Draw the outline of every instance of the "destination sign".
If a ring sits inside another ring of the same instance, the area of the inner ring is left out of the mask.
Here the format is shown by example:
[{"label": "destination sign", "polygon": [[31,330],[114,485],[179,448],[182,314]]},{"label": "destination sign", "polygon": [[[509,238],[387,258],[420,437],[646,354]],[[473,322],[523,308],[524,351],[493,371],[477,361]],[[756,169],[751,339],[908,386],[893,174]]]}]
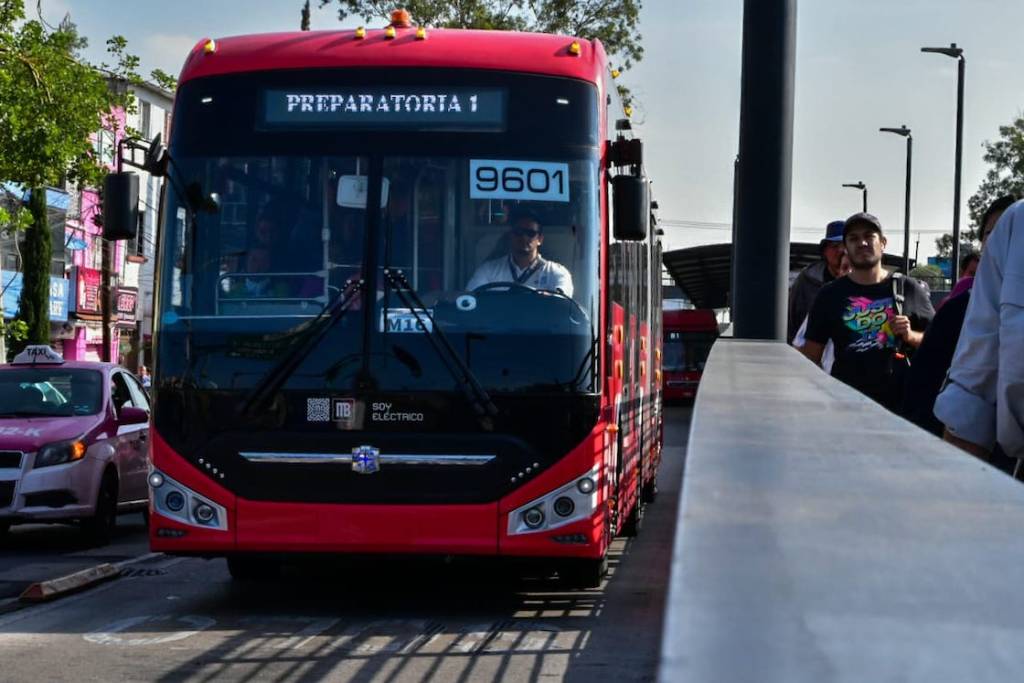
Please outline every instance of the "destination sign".
[{"label": "destination sign", "polygon": [[404,128],[501,131],[505,128],[506,105],[506,91],[502,89],[386,87],[360,87],[328,90],[268,90],[264,92],[263,124],[269,128]]}]

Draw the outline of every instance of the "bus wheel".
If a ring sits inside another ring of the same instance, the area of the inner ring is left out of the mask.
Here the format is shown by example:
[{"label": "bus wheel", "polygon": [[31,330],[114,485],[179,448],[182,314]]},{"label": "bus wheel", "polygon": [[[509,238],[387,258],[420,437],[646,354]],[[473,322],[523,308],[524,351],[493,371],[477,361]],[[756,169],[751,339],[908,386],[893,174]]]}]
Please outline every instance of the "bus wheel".
[{"label": "bus wheel", "polygon": [[269,581],[279,578],[281,568],[278,562],[268,558],[236,556],[227,558],[227,566],[232,579],[236,581]]},{"label": "bus wheel", "polygon": [[633,505],[621,529],[621,535],[625,537],[637,537],[642,527],[644,512],[644,492],[642,488],[638,488]]},{"label": "bus wheel", "polygon": [[655,478],[646,484],[643,489],[643,503],[652,503],[656,500],[658,492],[657,479]]},{"label": "bus wheel", "polygon": [[558,574],[560,582],[567,587],[583,589],[599,587],[607,572],[608,566],[607,554],[600,558],[592,559],[578,559],[566,560],[558,566]]}]

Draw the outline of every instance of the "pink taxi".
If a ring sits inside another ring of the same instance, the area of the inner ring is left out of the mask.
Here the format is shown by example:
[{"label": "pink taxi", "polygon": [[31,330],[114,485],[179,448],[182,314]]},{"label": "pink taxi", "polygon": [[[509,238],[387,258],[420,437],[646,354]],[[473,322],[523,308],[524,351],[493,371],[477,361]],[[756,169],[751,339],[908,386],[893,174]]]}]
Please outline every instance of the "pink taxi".
[{"label": "pink taxi", "polygon": [[149,413],[149,398],[138,380],[126,370],[110,363],[68,362],[47,346],[30,346],[8,365],[0,365],[0,535],[5,534],[12,524],[78,521],[86,534],[96,543],[107,543],[119,512],[148,509],[147,477],[148,465],[147,445]]}]

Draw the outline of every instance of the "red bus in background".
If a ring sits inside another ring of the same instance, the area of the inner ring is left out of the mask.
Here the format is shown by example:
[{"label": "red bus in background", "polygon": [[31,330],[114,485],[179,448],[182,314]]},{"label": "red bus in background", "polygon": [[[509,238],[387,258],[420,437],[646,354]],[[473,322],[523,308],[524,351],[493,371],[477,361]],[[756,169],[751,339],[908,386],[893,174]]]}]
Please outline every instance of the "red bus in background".
[{"label": "red bus in background", "polygon": [[712,346],[719,335],[719,327],[714,311],[709,309],[692,309],[688,310],[666,310],[663,314],[663,357],[662,362],[664,377],[663,394],[665,401],[695,399],[703,370]]},{"label": "red bus in background", "polygon": [[[189,56],[180,77],[168,150],[173,174],[162,208],[156,307],[150,534],[152,549],[166,553],[225,557],[236,580],[270,576],[292,553],[425,554],[537,558],[573,585],[594,586],[604,575],[611,538],[638,532],[645,502],[653,500],[661,445],[661,243],[650,227],[649,183],[601,43],[559,36],[489,31],[416,29],[396,20],[387,30],[271,34],[200,41]],[[516,240],[540,240],[540,255],[567,270],[572,285],[554,285],[510,268]],[[498,277],[469,289],[483,263]],[[516,217],[524,214],[542,230],[524,230]]]}]

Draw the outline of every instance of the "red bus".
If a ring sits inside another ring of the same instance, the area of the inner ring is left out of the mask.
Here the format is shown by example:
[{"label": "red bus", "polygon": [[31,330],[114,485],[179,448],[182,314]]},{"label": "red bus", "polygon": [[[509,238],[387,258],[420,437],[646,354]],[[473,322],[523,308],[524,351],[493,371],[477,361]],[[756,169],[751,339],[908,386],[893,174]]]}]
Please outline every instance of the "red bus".
[{"label": "red bus", "polygon": [[714,311],[709,309],[692,309],[688,310],[666,310],[663,314],[663,344],[664,400],[691,400],[695,398],[703,370],[712,346],[719,335],[718,323]]},{"label": "red bus", "polygon": [[554,35],[458,30],[424,30],[394,22],[388,29],[259,35],[199,41],[182,68],[168,147],[170,188],[163,200],[156,301],[151,546],[156,552],[225,557],[234,578],[266,577],[291,553],[427,554],[537,558],[569,583],[595,586],[605,571],[608,546],[615,533],[636,533],[645,501],[653,498],[660,451],[660,244],[650,227],[649,185],[601,44]]}]

